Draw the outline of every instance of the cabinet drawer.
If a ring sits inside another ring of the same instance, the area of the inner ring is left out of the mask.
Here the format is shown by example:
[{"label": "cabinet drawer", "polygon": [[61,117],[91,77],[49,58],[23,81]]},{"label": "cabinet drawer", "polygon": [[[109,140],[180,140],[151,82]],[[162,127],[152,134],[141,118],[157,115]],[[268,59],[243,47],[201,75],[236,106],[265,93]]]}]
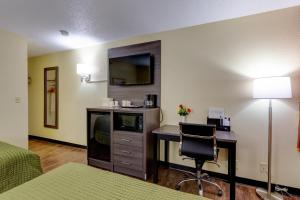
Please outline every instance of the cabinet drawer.
[{"label": "cabinet drawer", "polygon": [[115,131],[114,134],[114,143],[119,144],[132,146],[137,147],[142,147],[143,145],[143,135],[139,134],[140,133],[135,133],[125,132]]},{"label": "cabinet drawer", "polygon": [[139,178],[145,180],[147,179],[145,178],[147,178],[145,173],[143,171],[130,169],[130,168],[119,166],[114,166],[114,171],[122,174],[128,175]]},{"label": "cabinet drawer", "polygon": [[143,157],[143,149],[140,147],[131,146],[119,144],[114,144],[114,151],[113,151],[115,155],[123,156],[127,157],[136,158],[142,159]]},{"label": "cabinet drawer", "polygon": [[115,155],[114,156],[114,166],[124,167],[127,168],[137,170],[143,170],[143,160],[140,158],[132,158],[123,156]]}]

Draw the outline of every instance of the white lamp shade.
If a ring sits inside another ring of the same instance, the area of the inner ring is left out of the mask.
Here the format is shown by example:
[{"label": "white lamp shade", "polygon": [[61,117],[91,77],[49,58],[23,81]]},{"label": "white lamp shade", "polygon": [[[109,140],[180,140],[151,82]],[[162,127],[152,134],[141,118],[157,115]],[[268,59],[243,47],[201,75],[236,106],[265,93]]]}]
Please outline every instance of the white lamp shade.
[{"label": "white lamp shade", "polygon": [[253,83],[253,98],[270,99],[290,98],[292,97],[291,86],[291,81],[290,77],[270,77],[268,78],[263,78],[255,79]]},{"label": "white lamp shade", "polygon": [[83,64],[77,64],[77,74],[83,76],[87,76],[91,74],[92,72],[92,68],[90,66]]}]

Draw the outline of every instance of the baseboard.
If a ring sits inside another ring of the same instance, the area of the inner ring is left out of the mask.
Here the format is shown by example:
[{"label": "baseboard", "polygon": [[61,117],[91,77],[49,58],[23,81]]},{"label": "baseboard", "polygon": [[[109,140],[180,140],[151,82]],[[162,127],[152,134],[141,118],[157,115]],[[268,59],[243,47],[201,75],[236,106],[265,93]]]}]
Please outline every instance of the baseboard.
[{"label": "baseboard", "polygon": [[[256,187],[267,188],[267,182],[260,181],[246,178],[236,176],[236,182],[239,183]],[[172,163],[168,163],[167,165],[164,161],[160,161],[160,164],[163,166],[168,166],[169,168],[178,169],[186,171],[195,172],[195,168],[183,165]],[[272,184],[272,191],[274,191],[276,186],[288,188],[288,192],[291,194],[299,196],[300,194],[300,189],[298,188],[291,187],[277,184]],[[219,172],[214,172],[203,170],[203,172],[208,174],[213,177],[224,180],[229,176],[227,174],[217,173]]]},{"label": "baseboard", "polygon": [[29,139],[35,139],[49,142],[59,144],[70,146],[84,149],[87,149],[87,146],[78,144],[71,143],[63,141],[61,141],[53,139],[43,137],[31,135],[29,135]]}]

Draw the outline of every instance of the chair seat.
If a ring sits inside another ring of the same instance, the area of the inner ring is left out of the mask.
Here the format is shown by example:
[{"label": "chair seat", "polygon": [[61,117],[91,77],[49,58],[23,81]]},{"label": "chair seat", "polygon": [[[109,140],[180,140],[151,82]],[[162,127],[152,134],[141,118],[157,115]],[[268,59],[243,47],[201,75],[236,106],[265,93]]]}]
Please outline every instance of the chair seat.
[{"label": "chair seat", "polygon": [[212,147],[208,144],[206,145],[202,143],[199,146],[199,142],[190,140],[183,143],[182,144],[181,150],[181,154],[191,158],[193,158],[197,160],[206,160],[211,161],[209,160],[214,160],[214,151]]}]

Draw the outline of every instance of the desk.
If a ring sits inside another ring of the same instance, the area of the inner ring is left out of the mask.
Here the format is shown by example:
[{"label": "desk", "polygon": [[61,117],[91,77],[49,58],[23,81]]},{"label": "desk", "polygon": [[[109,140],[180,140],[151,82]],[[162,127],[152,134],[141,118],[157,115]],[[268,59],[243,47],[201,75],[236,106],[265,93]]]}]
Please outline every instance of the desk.
[{"label": "desk", "polygon": [[[180,142],[180,131],[179,126],[173,125],[166,125],[152,131],[154,138],[154,171],[153,182],[156,183],[158,182],[158,170],[160,159],[160,140],[165,140],[165,147],[164,151],[165,157],[165,163],[169,163],[169,141]],[[235,199],[235,190],[236,168],[236,143],[237,141],[234,133],[221,131],[216,131],[217,147],[224,148],[228,149],[228,174],[225,179],[230,183],[230,199],[233,200]]]}]

